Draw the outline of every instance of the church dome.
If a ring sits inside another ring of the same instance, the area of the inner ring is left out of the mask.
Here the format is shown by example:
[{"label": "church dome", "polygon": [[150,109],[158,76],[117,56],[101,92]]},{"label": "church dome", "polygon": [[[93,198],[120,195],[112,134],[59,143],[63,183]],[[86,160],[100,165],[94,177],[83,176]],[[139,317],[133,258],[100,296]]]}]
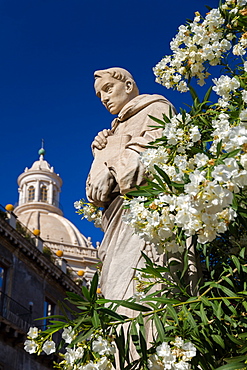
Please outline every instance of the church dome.
[{"label": "church dome", "polygon": [[30,230],[40,230],[40,237],[55,254],[58,250],[63,252],[63,256],[75,271],[85,270],[84,278],[89,281],[95,272],[98,261],[96,248],[92,247],[91,238],[86,238],[77,228],[74,224],[64,217],[59,201],[62,183],[61,178],[44,158],[45,151],[42,147],[39,152],[39,160],[35,161],[30,168],[26,168],[22,174],[18,177],[19,193],[19,200],[18,205],[14,211],[19,221],[23,224]]},{"label": "church dome", "polygon": [[18,217],[18,218],[28,229],[32,231],[36,229],[40,229],[40,237],[45,241],[51,241],[58,244],[62,243],[73,246],[78,246],[87,247],[88,241],[86,237],[82,235],[78,229],[69,220],[62,216],[58,214],[48,211],[44,209],[27,209],[19,214],[18,206],[15,211],[15,213]]}]

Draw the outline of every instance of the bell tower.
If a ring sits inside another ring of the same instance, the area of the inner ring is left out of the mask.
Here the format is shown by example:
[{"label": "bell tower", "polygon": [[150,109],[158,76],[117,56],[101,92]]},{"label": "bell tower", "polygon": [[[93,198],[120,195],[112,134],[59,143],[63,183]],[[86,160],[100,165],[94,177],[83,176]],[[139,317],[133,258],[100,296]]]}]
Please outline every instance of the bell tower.
[{"label": "bell tower", "polygon": [[59,175],[54,172],[54,168],[44,159],[45,151],[42,143],[42,148],[38,151],[39,156],[39,160],[34,162],[30,169],[26,168],[22,174],[18,177],[19,197],[18,205],[15,211],[17,215],[25,211],[33,209],[43,209],[63,216],[63,213],[59,206],[59,198],[62,184],[62,180]]}]

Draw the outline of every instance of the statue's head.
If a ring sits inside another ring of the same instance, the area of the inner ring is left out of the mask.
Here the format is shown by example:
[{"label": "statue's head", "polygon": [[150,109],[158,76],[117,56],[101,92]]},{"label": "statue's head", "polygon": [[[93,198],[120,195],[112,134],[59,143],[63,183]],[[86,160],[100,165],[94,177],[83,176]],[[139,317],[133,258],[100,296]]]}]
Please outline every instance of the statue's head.
[{"label": "statue's head", "polygon": [[99,70],[94,73],[95,83],[94,87],[95,87],[96,94],[101,100],[101,101],[108,111],[113,114],[118,114],[125,105],[131,100],[139,94],[138,88],[131,74],[127,70],[118,67],[114,67],[103,70]]}]

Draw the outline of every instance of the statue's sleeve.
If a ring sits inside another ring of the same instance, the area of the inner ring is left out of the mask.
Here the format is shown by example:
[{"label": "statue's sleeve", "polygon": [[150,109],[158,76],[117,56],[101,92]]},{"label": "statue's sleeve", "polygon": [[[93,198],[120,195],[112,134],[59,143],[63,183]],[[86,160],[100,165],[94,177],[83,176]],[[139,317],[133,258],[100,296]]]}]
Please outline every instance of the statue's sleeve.
[{"label": "statue's sleeve", "polygon": [[[140,153],[144,151],[149,143],[162,136],[163,127],[151,127],[158,125],[148,115],[161,119],[163,118],[163,113],[169,116],[169,110],[171,106],[173,115],[176,112],[172,105],[159,102],[150,105],[136,114],[135,116],[131,117],[130,125],[133,135],[128,135],[128,141],[122,142],[117,159],[111,160],[108,161],[108,167],[115,173],[115,177],[120,189],[120,193],[123,194],[133,189],[138,185],[139,186],[144,183],[145,169],[140,160]],[[135,127],[133,130],[133,124]]]}]

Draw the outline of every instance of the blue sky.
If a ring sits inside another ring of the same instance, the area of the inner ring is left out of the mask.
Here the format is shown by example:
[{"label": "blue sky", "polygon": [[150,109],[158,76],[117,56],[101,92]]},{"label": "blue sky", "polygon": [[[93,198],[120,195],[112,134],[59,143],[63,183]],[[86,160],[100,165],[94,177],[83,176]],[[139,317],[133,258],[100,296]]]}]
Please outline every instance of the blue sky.
[{"label": "blue sky", "polygon": [[194,16],[194,11],[199,10],[203,15],[207,10],[205,6],[217,7],[218,2],[214,0],[178,0],[174,2],[163,0],[126,0],[122,2],[113,1],[57,0],[0,0],[0,23],[1,47],[0,70],[0,119],[1,123],[0,202],[4,207],[8,202],[14,204],[18,201],[17,177],[38,158],[38,151],[41,146],[41,139],[45,139],[46,159],[62,177],[64,183],[60,199],[64,212],[64,216],[73,222],[86,237],[91,236],[94,242],[102,239],[102,233],[87,221],[81,221],[74,209],[73,202],[85,196],[85,183],[92,159],[90,145],[97,132],[104,128],[108,128],[113,117],[101,104],[93,90],[93,71],[115,66],[126,68],[133,74],[141,93],[158,93],[166,96],[178,108],[191,102],[189,94],[183,94],[166,89],[155,82],[152,68],[165,54],[169,54],[169,43],[180,25]]}]

